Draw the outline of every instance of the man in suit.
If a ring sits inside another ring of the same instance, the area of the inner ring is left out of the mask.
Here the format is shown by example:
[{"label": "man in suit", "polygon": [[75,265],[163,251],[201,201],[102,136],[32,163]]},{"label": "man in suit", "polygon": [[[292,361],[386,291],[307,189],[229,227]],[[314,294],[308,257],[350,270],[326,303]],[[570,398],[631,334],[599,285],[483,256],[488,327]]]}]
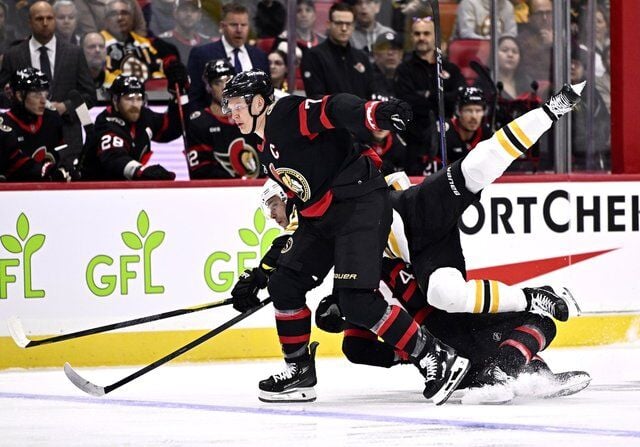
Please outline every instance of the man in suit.
[{"label": "man in suit", "polygon": [[204,107],[208,104],[206,89],[202,77],[205,65],[209,61],[215,59],[228,59],[237,73],[255,68],[269,73],[269,66],[266,54],[258,48],[246,44],[249,33],[249,14],[246,7],[235,2],[223,5],[220,27],[222,38],[218,41],[193,48],[190,53],[188,61],[188,69],[191,82],[191,88],[189,94],[191,102],[197,106]]},{"label": "man in suit", "polygon": [[82,146],[82,137],[80,123],[73,109],[69,95],[70,91],[75,90],[79,92],[87,106],[91,107],[96,101],[96,93],[86,60],[80,47],[66,43],[56,38],[55,33],[56,25],[54,11],[50,4],[44,1],[37,1],[29,8],[29,25],[32,36],[28,39],[10,48],[5,55],[0,76],[0,86],[4,87],[16,71],[24,68],[31,67],[41,70],[50,81],[50,104],[62,117],[64,124],[63,131],[65,140],[69,146],[69,151],[61,156],[62,165],[68,166],[79,153]]}]

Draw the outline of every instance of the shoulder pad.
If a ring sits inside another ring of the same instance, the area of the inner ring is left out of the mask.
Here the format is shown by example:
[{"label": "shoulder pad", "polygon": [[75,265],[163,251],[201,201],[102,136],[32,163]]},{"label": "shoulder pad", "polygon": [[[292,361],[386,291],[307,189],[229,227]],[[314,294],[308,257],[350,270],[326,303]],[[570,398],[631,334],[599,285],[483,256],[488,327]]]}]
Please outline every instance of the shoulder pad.
[{"label": "shoulder pad", "polygon": [[189,120],[194,120],[201,116],[201,112],[199,111],[195,111],[191,113],[189,118],[191,119]]},{"label": "shoulder pad", "polygon": [[10,132],[12,131],[12,128],[4,123],[4,118],[2,117],[0,117],[0,131],[9,133]]},{"label": "shoulder pad", "polygon": [[125,122],[121,118],[115,117],[106,117],[106,119],[108,122],[112,122],[117,124],[118,125],[123,127],[125,126]]}]

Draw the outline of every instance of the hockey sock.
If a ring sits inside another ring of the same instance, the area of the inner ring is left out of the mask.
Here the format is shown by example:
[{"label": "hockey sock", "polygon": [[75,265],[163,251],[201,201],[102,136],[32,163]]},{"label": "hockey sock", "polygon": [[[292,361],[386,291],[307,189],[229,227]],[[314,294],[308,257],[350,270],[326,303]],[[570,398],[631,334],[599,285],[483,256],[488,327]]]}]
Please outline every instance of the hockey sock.
[{"label": "hockey sock", "polygon": [[311,311],[306,305],[302,308],[294,310],[275,310],[276,327],[284,356],[286,361],[303,361],[309,358],[308,347],[310,338],[311,324]]},{"label": "hockey sock", "polygon": [[479,313],[495,313],[525,311],[527,304],[525,295],[521,288],[510,286],[495,280],[476,280],[466,281],[459,270],[449,267],[438,269],[430,275],[427,291],[427,296],[429,304],[435,307],[448,312]]},{"label": "hockey sock", "polygon": [[517,118],[499,130],[490,138],[479,143],[465,158],[461,164],[461,169],[464,176],[467,189],[473,193],[479,192],[502,175],[512,162],[528,150],[552,125],[552,121],[542,108],[537,108]]},{"label": "hockey sock", "polygon": [[555,324],[548,318],[544,318],[539,321],[540,324],[528,323],[519,326],[509,333],[504,341],[500,344],[496,361],[497,365],[505,372],[510,375],[515,376],[528,364],[534,359],[538,352],[544,350],[555,336]]},{"label": "hockey sock", "polygon": [[387,277],[384,269],[380,291],[384,297],[394,297],[402,302],[403,307],[412,315],[428,305],[425,297],[419,288],[416,280],[412,273],[411,267],[401,259],[397,259],[395,265],[389,271]]}]

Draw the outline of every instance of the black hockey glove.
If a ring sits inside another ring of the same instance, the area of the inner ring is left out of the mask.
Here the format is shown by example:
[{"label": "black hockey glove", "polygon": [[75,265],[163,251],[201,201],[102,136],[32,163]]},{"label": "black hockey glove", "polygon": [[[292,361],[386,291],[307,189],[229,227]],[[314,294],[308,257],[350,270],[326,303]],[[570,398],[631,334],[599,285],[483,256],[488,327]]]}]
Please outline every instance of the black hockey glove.
[{"label": "black hockey glove", "polygon": [[169,171],[160,165],[156,165],[144,166],[138,168],[135,173],[133,179],[136,180],[174,180],[177,175],[173,172]]},{"label": "black hockey glove", "polygon": [[413,117],[411,106],[406,102],[393,98],[378,104],[375,110],[375,117],[377,125],[382,129],[396,131],[405,131],[408,123]]},{"label": "black hockey glove", "polygon": [[66,182],[70,181],[70,177],[66,170],[63,168],[58,167],[55,163],[51,162],[46,162],[42,167],[41,173],[42,179],[46,181],[61,182]]},{"label": "black hockey glove", "polygon": [[333,295],[329,295],[321,300],[315,312],[315,322],[317,327],[322,330],[331,333],[339,333],[343,331],[346,323],[342,316],[341,311],[338,305],[337,298]]},{"label": "black hockey glove", "polygon": [[184,64],[174,59],[173,59],[164,65],[164,73],[168,84],[167,88],[169,92],[175,94],[176,84],[177,84],[181,94],[185,94],[190,83],[187,70]]},{"label": "black hockey glove", "polygon": [[238,281],[234,287],[231,293],[233,300],[233,308],[240,312],[244,312],[257,306],[260,302],[257,296],[258,291],[266,287],[268,282],[268,275],[260,268],[258,267],[253,269],[244,271],[240,276]]}]

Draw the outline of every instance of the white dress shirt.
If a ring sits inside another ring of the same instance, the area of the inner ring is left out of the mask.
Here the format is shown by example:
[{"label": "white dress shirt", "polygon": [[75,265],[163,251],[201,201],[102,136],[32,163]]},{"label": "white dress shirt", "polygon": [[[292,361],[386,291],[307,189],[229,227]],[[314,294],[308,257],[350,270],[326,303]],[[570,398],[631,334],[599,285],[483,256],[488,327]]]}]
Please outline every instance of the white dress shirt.
[{"label": "white dress shirt", "polygon": [[[29,39],[29,43],[31,66],[41,71],[40,62],[40,54],[39,48],[43,45],[32,37]],[[55,76],[55,66],[56,44],[56,38],[55,36],[45,45],[44,45],[47,49],[47,54],[49,58],[51,69],[51,73],[52,77]]]},{"label": "white dress shirt", "polygon": [[[253,66],[248,53],[244,45],[239,48],[238,57],[244,71],[250,70]],[[234,47],[229,44],[223,35],[221,39],[228,59],[231,65],[234,66]]]}]

